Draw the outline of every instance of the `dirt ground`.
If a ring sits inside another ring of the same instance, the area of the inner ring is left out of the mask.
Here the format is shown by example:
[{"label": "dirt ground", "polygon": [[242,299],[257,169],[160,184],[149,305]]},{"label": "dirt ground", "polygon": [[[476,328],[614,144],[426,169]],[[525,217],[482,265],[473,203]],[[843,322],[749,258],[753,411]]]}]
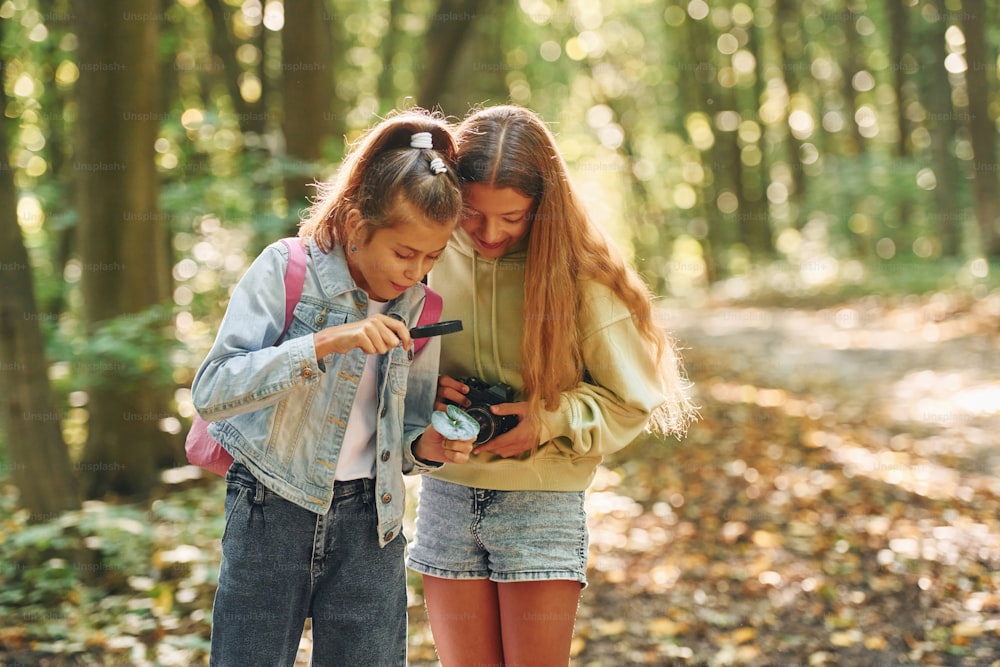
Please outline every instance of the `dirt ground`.
[{"label": "dirt ground", "polygon": [[[1000,295],[999,291],[974,297],[948,293],[895,299],[872,297],[820,310],[730,307],[663,311],[663,320],[681,347],[702,418],[682,441],[642,439],[605,462],[587,494],[590,539],[589,586],[582,595],[573,645],[572,667],[619,667],[627,665],[793,665],[807,667],[838,665],[1000,667]],[[39,567],[14,566],[2,571],[13,583],[0,593],[10,623],[0,622],[0,665],[205,665],[222,526],[220,480],[174,480],[150,508],[96,502],[49,525],[29,526],[8,516],[6,551]],[[87,536],[88,549],[104,554],[101,569],[81,572],[34,552],[47,541],[57,552],[64,527]],[[410,665],[438,666],[417,579],[411,578]],[[54,607],[22,606],[42,594],[22,579],[44,572]],[[298,664],[308,665],[308,634]]]}]

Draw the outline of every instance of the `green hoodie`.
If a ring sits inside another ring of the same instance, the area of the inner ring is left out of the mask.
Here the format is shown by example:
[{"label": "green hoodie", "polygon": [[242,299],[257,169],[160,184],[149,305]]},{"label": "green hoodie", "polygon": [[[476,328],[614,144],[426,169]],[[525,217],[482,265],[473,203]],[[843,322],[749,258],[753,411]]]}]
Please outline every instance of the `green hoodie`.
[{"label": "green hoodie", "polygon": [[[579,320],[585,365],[593,381],[562,393],[559,411],[542,413],[543,431],[554,439],[516,458],[502,458],[490,453],[474,455],[466,465],[446,465],[431,474],[436,478],[472,487],[505,490],[583,491],[587,488],[602,457],[626,446],[644,431],[652,411],[666,400],[662,381],[625,304],[607,287],[590,280],[585,287]],[[464,331],[442,338],[441,374],[458,378],[477,377],[488,383],[503,382],[521,392],[523,384],[520,368],[527,245],[523,242],[498,260],[481,257],[474,249],[471,239],[459,228],[429,276],[429,283],[443,298],[442,320],[461,319]]]}]

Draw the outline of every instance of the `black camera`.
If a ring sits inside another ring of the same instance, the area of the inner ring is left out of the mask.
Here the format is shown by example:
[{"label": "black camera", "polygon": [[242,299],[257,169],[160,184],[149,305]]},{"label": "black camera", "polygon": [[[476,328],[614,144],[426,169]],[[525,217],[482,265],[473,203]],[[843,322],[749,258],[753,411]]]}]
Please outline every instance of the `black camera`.
[{"label": "black camera", "polygon": [[484,444],[499,435],[511,430],[520,422],[516,415],[495,415],[489,409],[491,405],[513,402],[516,393],[512,386],[502,383],[498,383],[491,385],[475,377],[458,379],[470,387],[467,397],[471,402],[470,406],[462,409],[480,425],[480,431],[475,441],[476,445]]}]

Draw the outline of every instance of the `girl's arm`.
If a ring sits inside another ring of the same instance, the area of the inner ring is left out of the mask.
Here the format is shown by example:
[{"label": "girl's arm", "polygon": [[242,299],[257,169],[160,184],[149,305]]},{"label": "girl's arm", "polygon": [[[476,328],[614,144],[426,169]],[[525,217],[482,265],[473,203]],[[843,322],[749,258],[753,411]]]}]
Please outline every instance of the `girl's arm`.
[{"label": "girl's arm", "polygon": [[663,376],[662,368],[653,357],[646,341],[634,324],[629,310],[607,287],[591,284],[581,315],[583,361],[589,377],[575,388],[561,394],[559,410],[543,412],[539,417],[542,441],[559,436],[569,439],[574,450],[582,454],[605,455],[625,447],[645,430],[653,412],[668,399],[667,385],[673,378]]},{"label": "girl's arm", "polygon": [[628,312],[622,305],[618,312],[603,312],[604,319],[595,327],[585,328],[588,333],[583,341],[583,356],[589,377],[571,390],[561,392],[559,408],[530,418],[527,402],[507,403],[491,407],[494,414],[515,415],[520,419],[518,426],[475,449],[477,453],[490,452],[503,457],[516,456],[554,438],[563,438],[570,442],[573,450],[581,454],[603,456],[625,447],[645,430],[654,410],[666,400],[662,379],[641,335],[634,325]]},{"label": "girl's arm", "polygon": [[269,246],[258,256],[236,286],[212,347],[197,373],[192,388],[193,402],[200,415],[208,421],[223,419],[273,404],[295,388],[317,382],[321,376],[312,335],[285,340],[280,345],[274,346],[284,328],[284,273],[287,262],[287,250],[282,246]]}]

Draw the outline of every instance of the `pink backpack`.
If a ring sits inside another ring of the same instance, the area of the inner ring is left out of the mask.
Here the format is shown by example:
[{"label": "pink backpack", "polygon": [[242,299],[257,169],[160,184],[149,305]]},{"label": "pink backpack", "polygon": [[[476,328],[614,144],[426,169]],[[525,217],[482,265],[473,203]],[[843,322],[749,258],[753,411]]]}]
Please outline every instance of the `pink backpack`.
[{"label": "pink backpack", "polygon": [[[208,423],[196,413],[185,442],[185,448],[188,462],[221,476],[225,476],[234,458],[216,441],[210,436],[207,429]],[[307,258],[304,249],[299,239],[294,237],[281,239],[289,251],[289,262],[284,275],[286,297],[285,306],[285,325],[279,340],[283,337],[291,323],[295,307],[301,297],[305,278]],[[442,301],[439,295],[425,285],[425,303],[417,325],[431,324],[439,319],[442,308]],[[429,339],[422,338],[413,340],[413,352],[418,352]]]}]

